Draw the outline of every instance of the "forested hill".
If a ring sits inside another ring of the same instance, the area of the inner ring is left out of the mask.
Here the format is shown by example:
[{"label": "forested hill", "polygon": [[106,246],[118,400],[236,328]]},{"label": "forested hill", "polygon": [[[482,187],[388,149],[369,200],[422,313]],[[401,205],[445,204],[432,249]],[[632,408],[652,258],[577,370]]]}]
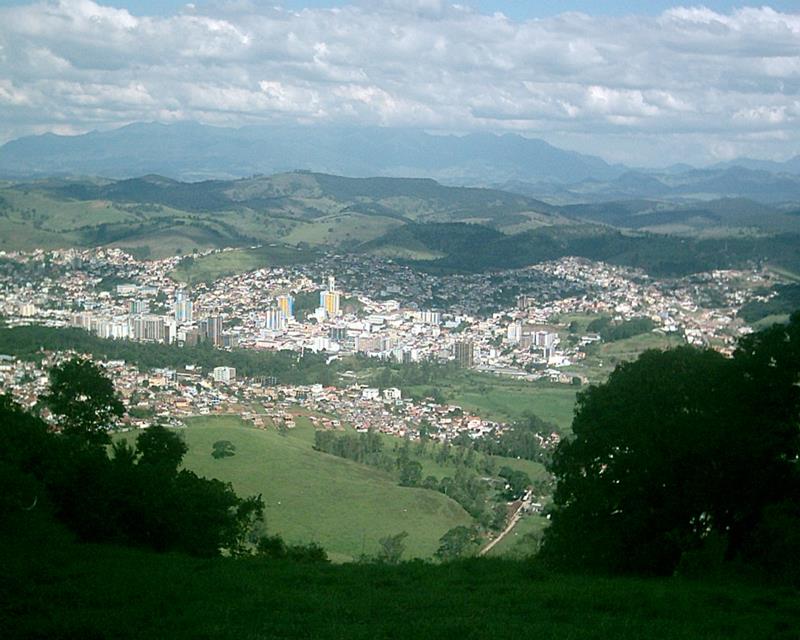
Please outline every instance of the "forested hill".
[{"label": "forested hill", "polygon": [[587,224],[541,227],[510,235],[483,226],[452,223],[448,224],[411,224],[392,230],[382,237],[363,245],[361,250],[401,258],[408,256],[433,256],[412,261],[415,267],[431,272],[448,273],[481,272],[499,269],[518,268],[567,256],[575,256],[643,269],[655,277],[673,277],[720,268],[741,268],[753,263],[767,262],[800,271],[800,236],[796,234],[778,234],[771,236],[746,236],[731,238],[696,238],[647,233],[628,233],[606,226]]},{"label": "forested hill", "polygon": [[257,176],[236,180],[209,180],[198,182],[180,182],[156,175],[113,181],[46,181],[35,183],[34,187],[58,197],[82,201],[107,200],[117,203],[144,203],[161,205],[194,212],[207,212],[237,208],[247,208],[256,211],[269,211],[311,218],[327,213],[318,206],[320,200],[330,200],[333,206],[405,218],[448,217],[455,219],[478,216],[491,219],[510,214],[524,212],[557,213],[557,208],[525,196],[497,190],[446,186],[428,178],[352,178],[312,172],[294,172],[269,176]]}]

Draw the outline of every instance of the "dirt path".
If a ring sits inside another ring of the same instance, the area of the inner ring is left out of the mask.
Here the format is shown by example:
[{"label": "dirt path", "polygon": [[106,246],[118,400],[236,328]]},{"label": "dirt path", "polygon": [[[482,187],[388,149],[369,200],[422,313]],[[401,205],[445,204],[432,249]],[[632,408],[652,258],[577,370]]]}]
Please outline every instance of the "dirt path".
[{"label": "dirt path", "polygon": [[511,517],[508,525],[497,537],[489,542],[484,548],[480,550],[479,555],[482,556],[486,554],[507,535],[508,535],[521,518],[523,510],[529,503],[531,496],[531,491],[526,492],[520,505]]}]

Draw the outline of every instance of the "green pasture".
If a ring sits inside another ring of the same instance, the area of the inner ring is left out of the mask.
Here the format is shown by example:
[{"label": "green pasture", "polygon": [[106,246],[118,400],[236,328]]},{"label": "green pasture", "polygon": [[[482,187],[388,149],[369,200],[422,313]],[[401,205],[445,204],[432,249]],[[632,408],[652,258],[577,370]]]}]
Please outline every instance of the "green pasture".
[{"label": "green pasture", "polygon": [[293,244],[304,243],[312,245],[339,245],[343,243],[358,244],[380,237],[392,228],[402,224],[398,219],[388,217],[364,215],[350,212],[344,212],[316,219],[296,225],[283,239],[286,243]]},{"label": "green pasture", "polygon": [[[313,450],[309,435],[311,431],[307,423],[288,435],[282,435],[274,430],[258,430],[232,416],[190,418],[184,434],[190,449],[184,461],[186,466],[201,475],[231,482],[239,495],[261,494],[266,505],[265,519],[267,531],[280,534],[289,542],[299,543],[314,541],[323,546],[335,559],[344,561],[377,552],[380,537],[407,531],[407,557],[430,557],[438,547],[438,539],[451,527],[471,524],[471,518],[458,504],[438,493],[426,490],[400,487],[394,478],[381,471]],[[230,458],[215,459],[211,457],[212,445],[216,440],[230,440],[236,447],[236,454]]]},{"label": "green pasture", "polygon": [[563,385],[547,385],[499,380],[487,388],[461,387],[450,388],[447,393],[449,402],[460,406],[466,411],[474,412],[483,417],[500,421],[512,421],[521,419],[525,414],[530,412],[547,421],[555,424],[567,432],[571,425],[575,400],[576,388]]},{"label": "green pasture", "polygon": [[549,522],[545,517],[537,514],[524,515],[509,533],[488,552],[488,557],[502,557],[522,559],[534,555],[538,549],[538,542]]},{"label": "green pasture", "polygon": [[182,282],[211,282],[219,278],[255,270],[261,268],[295,264],[315,259],[317,255],[314,251],[300,249],[284,245],[272,244],[252,249],[236,249],[217,252],[195,258],[187,258],[176,267],[171,274],[172,279]]}]

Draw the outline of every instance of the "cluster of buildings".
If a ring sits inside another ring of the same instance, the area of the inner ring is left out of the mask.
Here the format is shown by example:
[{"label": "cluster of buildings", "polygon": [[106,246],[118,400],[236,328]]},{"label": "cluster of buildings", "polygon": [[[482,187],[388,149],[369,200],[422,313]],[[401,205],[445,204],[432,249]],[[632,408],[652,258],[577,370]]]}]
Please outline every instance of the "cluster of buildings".
[{"label": "cluster of buildings", "polygon": [[[252,422],[258,427],[273,426],[293,427],[298,414],[307,415],[319,428],[349,425],[360,431],[372,429],[384,434],[418,439],[422,429],[429,438],[444,441],[465,434],[473,438],[504,431],[508,425],[465,412],[457,406],[436,403],[432,398],[417,402],[404,397],[397,387],[380,389],[357,384],[341,387],[315,385],[266,385],[257,380],[237,379],[233,367],[217,367],[207,373],[193,366],[183,370],[153,369],[144,372],[122,361],[101,362],[128,410],[120,427],[145,427],[157,420],[175,425],[180,424],[181,418],[197,415],[234,414]],[[48,352],[39,361],[29,362],[6,356],[0,356],[0,389],[9,390],[17,402],[30,409],[37,405],[37,398],[48,391],[48,370],[76,353]],[[558,434],[545,434],[542,443],[557,444]],[[46,409],[43,417],[49,418]]]},{"label": "cluster of buildings", "polygon": [[168,308],[162,307],[163,313],[154,313],[151,308],[152,300],[160,291],[150,286],[141,287],[134,284],[116,285],[116,297],[110,299],[110,303],[90,310],[71,313],[69,325],[87,330],[103,338],[123,339],[143,342],[178,343],[191,346],[205,341],[216,347],[237,347],[235,336],[223,331],[223,318],[215,312],[195,320],[192,301],[185,290],[177,289],[174,299]]},{"label": "cluster of buildings", "polygon": [[5,254],[0,277],[0,312],[8,325],[33,324],[80,327],[106,338],[193,345],[204,341],[216,347],[324,352],[332,359],[355,354],[407,363],[426,360],[449,361],[495,374],[568,383],[583,378],[580,369],[588,349],[601,338],[593,333],[570,334],[570,317],[608,316],[616,323],[642,316],[651,319],[657,332],[679,336],[688,342],[730,351],[739,335],[750,330],[736,315],[736,310],[773,281],[769,271],[716,271],[678,280],[656,280],[634,270],[577,258],[565,258],[521,269],[478,275],[430,276],[384,258],[329,255],[311,264],[255,270],[187,288],[171,276],[180,258],[140,262],[117,248]]}]

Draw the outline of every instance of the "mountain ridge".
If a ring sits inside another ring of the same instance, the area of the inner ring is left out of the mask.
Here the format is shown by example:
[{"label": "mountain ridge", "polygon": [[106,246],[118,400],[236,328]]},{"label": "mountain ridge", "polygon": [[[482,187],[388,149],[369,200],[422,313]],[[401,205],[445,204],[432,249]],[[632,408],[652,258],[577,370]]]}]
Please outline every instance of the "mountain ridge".
[{"label": "mountain ridge", "polygon": [[75,136],[44,134],[12,140],[0,147],[0,175],[17,178],[46,175],[100,175],[111,178],[131,177],[154,173],[177,179],[238,178],[260,173],[275,173],[304,170],[348,176],[425,177],[462,182],[513,177],[529,180],[553,179],[563,181],[593,176],[610,179],[625,170],[598,157],[557,148],[542,140],[511,134],[472,133],[463,136],[435,135],[415,129],[373,127],[293,126],[250,125],[236,129],[182,122],[173,124],[134,123],[108,131],[95,131]]}]

